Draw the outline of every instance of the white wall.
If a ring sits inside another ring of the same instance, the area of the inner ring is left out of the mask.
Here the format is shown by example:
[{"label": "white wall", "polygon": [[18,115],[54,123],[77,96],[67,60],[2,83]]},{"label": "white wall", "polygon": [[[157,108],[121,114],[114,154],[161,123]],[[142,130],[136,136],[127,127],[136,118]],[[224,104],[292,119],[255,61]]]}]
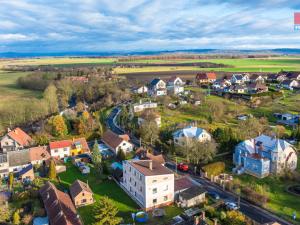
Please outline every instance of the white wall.
[{"label": "white wall", "polygon": [[63,148],[51,149],[50,152],[51,156],[53,157],[62,159],[68,156],[70,156],[70,147],[65,147],[67,148]]}]

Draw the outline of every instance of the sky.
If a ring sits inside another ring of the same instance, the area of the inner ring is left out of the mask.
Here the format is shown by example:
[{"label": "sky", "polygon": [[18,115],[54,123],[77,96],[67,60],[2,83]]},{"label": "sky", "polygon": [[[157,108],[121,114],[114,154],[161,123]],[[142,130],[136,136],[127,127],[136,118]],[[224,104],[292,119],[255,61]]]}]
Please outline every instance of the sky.
[{"label": "sky", "polygon": [[262,49],[285,48],[300,48],[300,31],[295,31],[293,18],[294,12],[300,12],[300,0],[294,0],[169,0],[0,0],[0,52],[51,52],[84,51],[89,52],[165,50],[196,49]]}]

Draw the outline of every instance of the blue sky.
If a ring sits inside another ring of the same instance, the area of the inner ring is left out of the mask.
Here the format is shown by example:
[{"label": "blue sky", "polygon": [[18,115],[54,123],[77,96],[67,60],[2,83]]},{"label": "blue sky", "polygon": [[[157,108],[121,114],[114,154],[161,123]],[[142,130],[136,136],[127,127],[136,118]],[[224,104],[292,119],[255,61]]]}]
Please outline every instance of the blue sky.
[{"label": "blue sky", "polygon": [[300,31],[293,31],[293,13],[300,10],[300,0],[266,0],[262,1],[254,0],[153,0],[23,0],[0,0],[0,52],[51,52],[74,51],[127,51],[160,50],[195,49],[207,48],[228,49],[257,49],[280,48],[300,48]]}]

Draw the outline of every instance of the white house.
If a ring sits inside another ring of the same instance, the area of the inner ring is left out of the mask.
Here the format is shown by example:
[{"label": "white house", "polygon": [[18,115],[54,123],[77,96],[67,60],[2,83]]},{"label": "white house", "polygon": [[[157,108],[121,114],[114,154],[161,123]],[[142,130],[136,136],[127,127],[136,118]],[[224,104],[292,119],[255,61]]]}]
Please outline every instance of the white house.
[{"label": "white house", "polygon": [[287,89],[291,89],[300,87],[299,82],[296,80],[284,80],[281,84],[282,87]]},{"label": "white house", "polygon": [[15,151],[11,151],[7,153],[8,160],[9,164],[9,172],[16,172],[21,170],[26,167],[30,165],[31,163],[29,155],[29,150],[27,149],[21,149],[23,150]]},{"label": "white house", "polygon": [[197,140],[200,142],[212,141],[211,140],[211,135],[205,130],[204,129],[192,126],[188,126],[184,128],[176,131],[176,132],[173,133],[173,138],[175,145],[184,146],[193,140]]},{"label": "white house", "polygon": [[181,78],[174,76],[168,80],[167,85],[167,90],[172,94],[176,95],[180,93],[183,93],[184,91],[184,83]]},{"label": "white house", "polygon": [[152,96],[162,96],[167,95],[166,83],[162,80],[158,78],[154,79],[150,82],[149,90],[148,93]]},{"label": "white house", "polygon": [[133,144],[129,142],[130,139],[128,135],[118,135],[111,131],[112,130],[108,130],[103,134],[102,139],[102,140],[116,155],[120,149],[121,150],[125,152],[123,153],[127,153],[133,151]]},{"label": "white house", "polygon": [[257,74],[253,74],[250,79],[250,82],[255,83],[264,83],[265,81],[264,77],[261,75]]},{"label": "white house", "polygon": [[71,151],[72,141],[70,140],[61,140],[63,141],[58,141],[50,142],[49,146],[50,152],[51,157],[58,159],[63,159],[71,155]]},{"label": "white house", "polygon": [[246,82],[250,81],[249,76],[246,74],[233,74],[231,78],[231,83],[236,84],[242,84]]},{"label": "white house", "polygon": [[47,146],[39,146],[35,147],[29,148],[29,154],[30,160],[33,165],[38,164],[40,165],[41,164],[44,162],[48,161],[51,157]]},{"label": "white house", "polygon": [[135,94],[139,94],[148,93],[148,87],[144,86],[143,86],[133,89],[133,91]]},{"label": "white house", "polygon": [[150,109],[157,108],[157,103],[155,102],[151,102],[152,101],[148,102],[141,103],[143,102],[141,102],[133,105],[133,111],[136,112],[140,112],[146,109]]},{"label": "white house", "polygon": [[7,154],[0,154],[0,178],[7,176],[8,176],[9,170],[9,163],[8,161]]},{"label": "white house", "polygon": [[174,200],[174,176],[173,172],[159,163],[155,161],[151,160],[129,160],[127,161],[123,161],[123,179],[121,184],[126,190],[130,197],[134,199],[145,211],[150,210],[156,207],[172,204]]}]

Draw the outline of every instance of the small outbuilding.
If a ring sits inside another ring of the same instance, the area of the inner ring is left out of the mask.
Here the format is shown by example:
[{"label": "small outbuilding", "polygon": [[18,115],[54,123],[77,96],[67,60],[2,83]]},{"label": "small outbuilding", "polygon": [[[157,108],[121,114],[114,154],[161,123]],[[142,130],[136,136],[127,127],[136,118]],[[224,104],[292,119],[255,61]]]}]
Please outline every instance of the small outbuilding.
[{"label": "small outbuilding", "polygon": [[87,183],[85,183],[79,180],[76,180],[70,187],[70,193],[73,201],[76,207],[78,207],[88,205],[94,203],[93,194],[92,190],[90,188]]},{"label": "small outbuilding", "polygon": [[206,190],[201,187],[197,186],[193,186],[193,187],[187,189],[179,194],[179,202],[180,206],[186,208],[190,207],[203,203],[205,200],[205,196]]}]

